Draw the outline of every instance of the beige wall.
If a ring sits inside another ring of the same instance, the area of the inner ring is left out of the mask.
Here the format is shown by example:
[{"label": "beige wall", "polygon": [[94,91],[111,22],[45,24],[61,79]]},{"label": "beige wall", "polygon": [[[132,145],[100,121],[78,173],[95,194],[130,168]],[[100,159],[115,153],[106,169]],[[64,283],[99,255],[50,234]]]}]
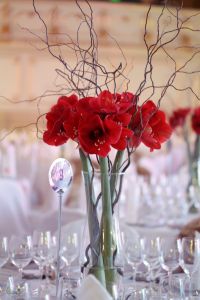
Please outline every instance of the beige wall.
[{"label": "beige wall", "polygon": [[[3,1],[0,4],[0,95],[7,97],[15,103],[11,103],[3,98],[0,99],[0,128],[7,128],[11,129],[17,126],[21,126],[35,121],[38,115],[47,111],[50,106],[56,101],[57,96],[51,96],[42,100],[39,106],[41,111],[38,111],[37,102],[26,102],[19,104],[13,104],[24,99],[32,99],[42,94],[48,90],[55,90],[56,76],[54,69],[60,65],[49,55],[47,51],[40,51],[35,48],[42,46],[37,39],[33,39],[32,35],[20,27],[25,27],[36,33],[42,33],[42,29],[41,24],[33,13],[33,9],[30,0]],[[122,56],[119,50],[107,34],[108,31],[117,40],[124,52],[128,63],[127,74],[131,81],[130,86],[130,90],[135,91],[143,78],[143,73],[146,54],[142,38],[144,25],[145,15],[147,10],[147,6],[131,5],[117,5],[90,1],[93,6],[96,30],[100,40],[100,57],[106,66],[117,65],[122,60]],[[80,21],[80,13],[74,3],[74,1],[36,1],[38,8],[45,19],[51,31],[56,32],[68,32],[72,37],[75,34],[77,25]],[[184,45],[189,46],[200,43],[200,37],[193,32],[183,32],[170,50],[176,59],[178,65],[181,65],[190,52],[188,48],[184,50],[175,50],[175,48]],[[173,71],[173,66],[167,58],[161,53],[155,57],[154,64],[154,79],[156,84],[165,84],[169,74]],[[170,111],[173,107],[185,105],[188,103],[197,103],[194,97],[189,93],[179,93],[171,89],[164,98],[162,105],[163,109]],[[176,85],[179,87],[190,86],[194,87],[196,91],[199,91],[200,81],[198,75],[190,76],[182,75],[177,78]],[[158,11],[157,7],[153,12],[149,21],[149,25],[148,38],[149,42],[153,42],[155,35],[155,22]],[[188,70],[196,69],[200,66],[199,54],[193,61]],[[88,39],[88,34],[83,32],[82,37],[82,43],[87,45]],[[198,17],[189,25],[195,28],[199,26]],[[72,64],[73,59],[68,52],[62,52]],[[184,11],[182,15],[187,16],[197,12],[191,11]],[[154,96],[155,100],[159,98],[158,90]],[[144,94],[143,99],[149,96]]]}]

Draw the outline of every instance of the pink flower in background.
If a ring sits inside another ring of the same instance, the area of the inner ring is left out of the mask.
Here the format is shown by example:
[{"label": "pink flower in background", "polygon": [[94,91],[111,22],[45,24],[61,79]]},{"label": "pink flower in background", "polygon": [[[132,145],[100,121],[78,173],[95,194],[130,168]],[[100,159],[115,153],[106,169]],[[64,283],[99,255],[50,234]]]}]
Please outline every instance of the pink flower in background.
[{"label": "pink flower in background", "polygon": [[192,127],[196,134],[199,135],[200,135],[200,107],[197,107],[194,111],[192,115]]},{"label": "pink flower in background", "polygon": [[172,131],[172,129],[168,123],[166,119],[165,113],[157,108],[155,104],[150,100],[149,100],[137,110],[134,119],[133,117],[132,127],[134,135],[133,136],[131,142],[132,147],[137,147],[141,142],[145,144],[152,151],[155,149],[160,149],[163,142],[170,138]]},{"label": "pink flower in background", "polygon": [[179,126],[181,126],[181,127],[185,124],[186,118],[191,111],[191,109],[187,107],[188,108],[180,108],[174,111],[169,120],[170,124],[173,129]]}]

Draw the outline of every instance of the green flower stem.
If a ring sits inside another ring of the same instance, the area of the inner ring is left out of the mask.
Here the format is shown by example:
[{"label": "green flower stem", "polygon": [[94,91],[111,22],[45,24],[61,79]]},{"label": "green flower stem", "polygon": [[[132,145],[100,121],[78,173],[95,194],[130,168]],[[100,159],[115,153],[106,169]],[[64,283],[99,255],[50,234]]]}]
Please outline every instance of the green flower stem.
[{"label": "green flower stem", "polygon": [[102,254],[105,268],[112,268],[113,266],[113,250],[112,225],[112,207],[110,190],[110,186],[108,170],[108,160],[109,159],[100,157],[99,159],[101,172],[101,178],[102,200],[102,230],[101,235],[102,241],[101,246],[102,244]]},{"label": "green flower stem", "polygon": [[82,164],[82,168],[83,170],[87,202],[88,223],[90,240],[91,251],[92,261],[92,266],[93,266],[90,271],[102,284],[104,287],[105,285],[105,274],[104,270],[103,261],[100,248],[100,230],[99,225],[96,208],[95,205],[95,195],[93,187],[92,170],[88,157],[84,154],[82,150],[80,149],[79,151]]},{"label": "green flower stem", "polygon": [[114,199],[115,191],[117,184],[119,174],[120,166],[121,168],[124,152],[125,151],[118,151],[116,155],[112,169],[111,175],[112,174],[110,182],[111,196],[111,203],[113,203]]},{"label": "green flower stem", "polygon": [[102,254],[104,265],[105,270],[106,288],[111,295],[115,300],[115,288],[117,272],[115,267],[114,269],[114,255],[115,247],[113,235],[113,221],[112,204],[110,184],[109,175],[108,163],[108,159],[100,157],[99,160],[100,164],[101,176],[102,203],[102,208],[101,231],[101,242]]},{"label": "green flower stem", "polygon": [[200,186],[200,168],[199,164],[200,156],[200,136],[198,135],[196,136],[195,145],[193,158],[192,165],[192,184],[196,186]]},{"label": "green flower stem", "polygon": [[187,152],[188,156],[189,166],[189,171],[192,178],[192,167],[193,159],[191,150],[189,141],[189,137],[188,130],[186,126],[184,126],[183,129],[183,135],[186,145]]},{"label": "green flower stem", "polygon": [[112,169],[112,173],[116,173],[119,172],[120,169],[122,165],[123,156],[124,154],[124,150],[122,151],[118,150],[114,161]]},{"label": "green flower stem", "polygon": [[198,159],[200,155],[200,136],[198,135],[197,134],[195,142],[194,157],[195,160],[199,160]]}]

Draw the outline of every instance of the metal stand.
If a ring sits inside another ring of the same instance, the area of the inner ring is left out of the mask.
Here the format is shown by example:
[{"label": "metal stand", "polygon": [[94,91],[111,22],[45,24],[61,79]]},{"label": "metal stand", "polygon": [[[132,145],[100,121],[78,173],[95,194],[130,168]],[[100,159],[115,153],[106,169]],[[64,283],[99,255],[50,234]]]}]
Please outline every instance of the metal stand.
[{"label": "metal stand", "polygon": [[61,240],[61,235],[62,217],[62,205],[63,193],[64,193],[62,189],[58,191],[59,199],[59,204],[58,221],[58,236],[57,253],[57,268],[56,285],[56,297],[58,300],[58,290],[59,286],[60,270],[60,258]]},{"label": "metal stand", "polygon": [[62,158],[58,158],[51,164],[48,175],[49,179],[49,183],[54,192],[58,194],[59,203],[58,220],[58,224],[57,228],[58,232],[57,253],[57,260],[56,287],[56,299],[59,300],[62,298],[59,294],[60,272],[60,262],[61,238],[62,214],[62,204],[63,196],[64,192],[68,189],[72,181],[73,174],[72,169],[70,164],[66,159]]}]

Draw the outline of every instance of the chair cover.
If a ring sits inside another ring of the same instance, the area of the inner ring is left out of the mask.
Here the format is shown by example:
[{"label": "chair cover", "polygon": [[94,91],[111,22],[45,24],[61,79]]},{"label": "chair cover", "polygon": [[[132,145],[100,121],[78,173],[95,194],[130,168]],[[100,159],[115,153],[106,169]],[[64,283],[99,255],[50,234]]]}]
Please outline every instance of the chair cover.
[{"label": "chair cover", "polygon": [[10,179],[1,178],[0,181],[0,234],[10,237],[12,235],[24,234],[30,232],[30,225],[28,217],[29,209],[29,205],[26,198],[20,185],[17,181]]}]

